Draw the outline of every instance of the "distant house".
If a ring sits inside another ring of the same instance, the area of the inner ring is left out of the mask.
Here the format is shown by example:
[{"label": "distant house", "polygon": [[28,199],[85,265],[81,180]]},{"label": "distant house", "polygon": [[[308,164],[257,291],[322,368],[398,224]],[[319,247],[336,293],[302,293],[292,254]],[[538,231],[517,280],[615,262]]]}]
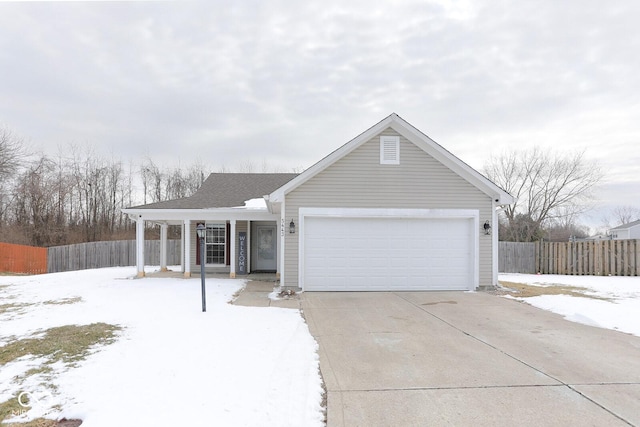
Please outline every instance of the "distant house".
[{"label": "distant house", "polygon": [[[181,225],[183,248],[182,272],[188,278],[201,259],[196,227],[205,227],[205,271],[229,273],[230,277],[258,271],[276,272],[283,287],[311,291],[469,290],[497,284],[498,266],[498,207],[513,203],[513,197],[397,115],[393,113],[300,174],[212,174],[192,197],[123,209],[137,224],[137,276],[144,276],[144,223],[149,222],[160,226],[162,242],[166,240],[166,226]],[[166,258],[161,254],[162,268],[166,268]]]},{"label": "distant house", "polygon": [[618,226],[609,230],[609,234],[610,238],[614,240],[635,239],[640,239],[640,219],[632,222]]},{"label": "distant house", "polygon": [[577,238],[573,240],[575,241],[593,241],[610,240],[610,236],[605,234],[597,234],[597,235],[585,237],[586,238]]}]

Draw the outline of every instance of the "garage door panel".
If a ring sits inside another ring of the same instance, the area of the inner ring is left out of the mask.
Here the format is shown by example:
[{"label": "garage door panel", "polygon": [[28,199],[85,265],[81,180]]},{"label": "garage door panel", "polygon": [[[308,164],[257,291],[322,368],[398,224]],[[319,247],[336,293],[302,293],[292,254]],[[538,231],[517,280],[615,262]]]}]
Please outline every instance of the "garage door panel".
[{"label": "garage door panel", "polygon": [[474,253],[472,246],[473,219],[468,217],[446,218],[313,217],[304,217],[302,278],[305,290],[414,290],[473,289]]}]

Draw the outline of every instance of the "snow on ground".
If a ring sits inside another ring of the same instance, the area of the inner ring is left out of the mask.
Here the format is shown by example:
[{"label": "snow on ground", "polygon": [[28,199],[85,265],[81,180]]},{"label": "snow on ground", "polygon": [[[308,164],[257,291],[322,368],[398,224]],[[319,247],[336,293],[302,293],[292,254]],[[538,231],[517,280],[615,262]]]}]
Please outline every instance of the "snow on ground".
[{"label": "snow on ground", "polygon": [[541,286],[561,285],[586,288],[585,294],[609,299],[604,300],[564,295],[544,295],[518,299],[537,307],[557,313],[569,320],[594,326],[616,330],[640,336],[640,277],[600,276],[531,275],[523,274],[501,274],[498,280]]},{"label": "snow on ground", "polygon": [[[42,388],[42,378],[34,377],[21,384],[14,379],[39,362],[25,358],[3,365],[0,374],[0,403],[15,397],[22,392],[29,392],[36,402],[28,417],[45,415],[49,418],[81,418],[85,427],[126,425],[173,426],[177,425],[278,426],[323,426],[322,391],[317,346],[299,312],[293,309],[241,307],[227,303],[244,284],[244,280],[206,278],[207,312],[202,313],[200,279],[160,278],[129,279],[135,275],[135,268],[124,267],[30,276],[0,276],[0,304],[29,304],[16,311],[0,312],[0,345],[5,344],[12,336],[20,338],[54,326],[100,322],[121,325],[124,329],[115,343],[101,347],[75,368],[56,363],[53,377],[46,380],[57,389]],[[69,304],[42,304],[46,301],[76,301]],[[59,404],[60,412],[50,408]]]}]

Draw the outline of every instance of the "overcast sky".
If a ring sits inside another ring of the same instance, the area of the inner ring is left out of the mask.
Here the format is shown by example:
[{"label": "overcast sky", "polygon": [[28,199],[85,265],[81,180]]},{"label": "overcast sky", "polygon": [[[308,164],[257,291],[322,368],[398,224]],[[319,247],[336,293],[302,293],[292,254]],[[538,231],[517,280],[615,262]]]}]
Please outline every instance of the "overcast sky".
[{"label": "overcast sky", "polygon": [[629,205],[640,207],[640,0],[595,1],[337,1],[319,1],[85,2],[58,3],[0,2],[0,122],[46,152],[55,152],[71,144],[93,146],[97,151],[127,161],[149,157],[162,166],[191,165],[198,159],[209,164],[212,171],[224,166],[232,169],[247,161],[284,169],[305,168],[394,112],[479,171],[489,156],[514,147],[542,146],[564,151],[585,150],[588,158],[597,159],[607,172],[596,217],[612,206]]}]

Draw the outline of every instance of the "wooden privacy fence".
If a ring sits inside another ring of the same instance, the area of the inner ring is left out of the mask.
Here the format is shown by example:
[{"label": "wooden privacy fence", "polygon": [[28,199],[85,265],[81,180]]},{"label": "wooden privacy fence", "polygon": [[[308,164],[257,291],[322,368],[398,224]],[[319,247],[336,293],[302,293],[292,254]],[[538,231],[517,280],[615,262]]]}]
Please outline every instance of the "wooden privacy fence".
[{"label": "wooden privacy fence", "polygon": [[532,243],[510,242],[499,242],[499,271],[505,273],[531,273],[574,275],[595,275],[636,276],[640,275],[640,240],[603,240],[599,241],[561,242],[538,242]]},{"label": "wooden privacy fence", "polygon": [[531,242],[499,242],[499,271],[505,273],[517,273],[534,274],[538,271],[536,268],[536,244]]},{"label": "wooden privacy fence", "polygon": [[560,242],[536,242],[536,259],[537,271],[543,274],[593,275],[636,276],[640,274],[640,240],[604,240],[600,241]]},{"label": "wooden privacy fence", "polygon": [[35,274],[47,273],[47,249],[43,248],[5,243],[0,243],[0,272],[22,273]]},{"label": "wooden privacy fence", "polygon": [[[134,266],[136,262],[136,240],[120,240],[118,241],[104,241],[52,247],[48,248],[48,273],[87,269],[120,266]],[[160,240],[145,240],[145,265],[160,265]],[[167,240],[167,265],[176,265],[181,263],[181,240]]]}]

